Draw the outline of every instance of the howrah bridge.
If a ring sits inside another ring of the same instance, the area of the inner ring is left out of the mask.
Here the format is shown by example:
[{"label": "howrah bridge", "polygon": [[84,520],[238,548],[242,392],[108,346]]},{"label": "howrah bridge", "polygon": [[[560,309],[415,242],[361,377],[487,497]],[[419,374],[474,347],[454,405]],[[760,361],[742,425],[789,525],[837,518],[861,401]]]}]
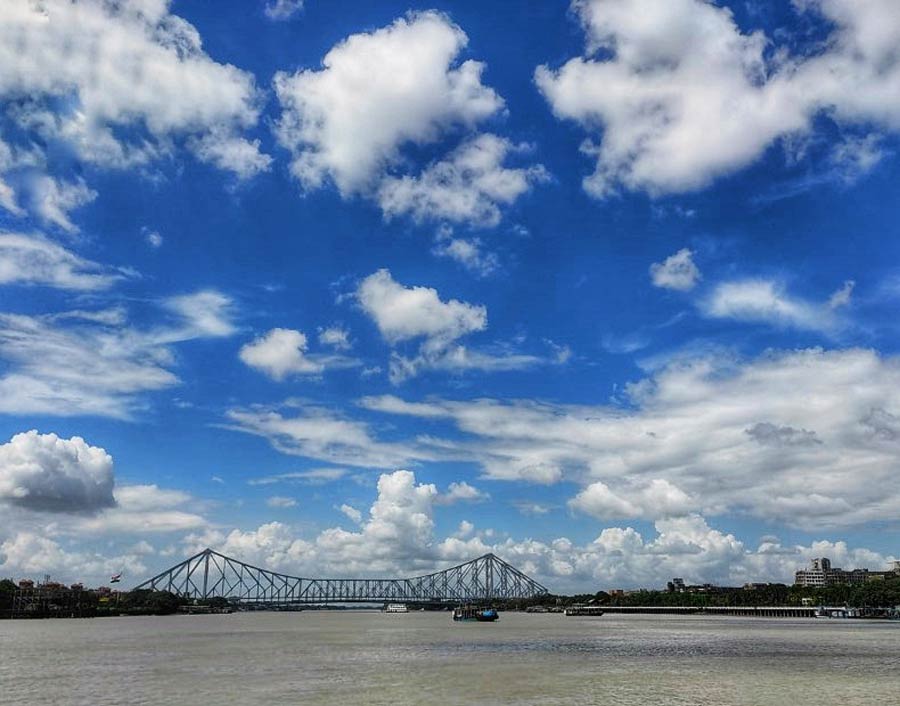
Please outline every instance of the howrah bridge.
[{"label": "howrah bridge", "polygon": [[387,602],[434,604],[480,602],[535,598],[549,593],[545,587],[508,563],[491,553],[447,569],[409,578],[307,578],[288,575],[251,565],[208,548],[145,581],[134,588],[168,591],[188,599],[201,601],[213,598],[223,598],[247,604],[270,605]]}]

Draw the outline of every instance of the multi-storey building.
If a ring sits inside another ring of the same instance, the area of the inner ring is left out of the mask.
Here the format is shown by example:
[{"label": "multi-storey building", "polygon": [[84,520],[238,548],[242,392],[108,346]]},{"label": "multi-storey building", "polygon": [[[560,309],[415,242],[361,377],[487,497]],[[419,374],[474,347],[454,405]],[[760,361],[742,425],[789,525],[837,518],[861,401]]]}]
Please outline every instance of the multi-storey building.
[{"label": "multi-storey building", "polygon": [[885,571],[870,571],[866,569],[856,569],[847,571],[837,567],[832,567],[830,559],[824,557],[812,559],[809,568],[796,571],[794,585],[806,587],[823,587],[835,585],[849,585],[860,584],[875,580],[881,580],[891,577],[900,576],[900,562],[894,562],[892,569]]}]

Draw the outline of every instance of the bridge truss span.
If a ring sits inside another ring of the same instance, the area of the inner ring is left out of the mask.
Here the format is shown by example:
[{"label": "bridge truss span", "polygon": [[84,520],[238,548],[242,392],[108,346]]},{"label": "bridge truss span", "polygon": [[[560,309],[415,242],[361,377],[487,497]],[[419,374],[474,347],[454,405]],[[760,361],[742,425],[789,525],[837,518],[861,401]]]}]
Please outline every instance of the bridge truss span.
[{"label": "bridge truss span", "polygon": [[409,578],[358,579],[348,578],[302,578],[274,572],[242,562],[210,549],[206,549],[144,582],[135,589],[165,590],[191,599],[202,600],[220,597],[247,603],[270,604],[305,604],[383,602],[424,603],[452,603],[532,598],[547,594],[547,588],[491,553],[473,560],[435,573]]}]

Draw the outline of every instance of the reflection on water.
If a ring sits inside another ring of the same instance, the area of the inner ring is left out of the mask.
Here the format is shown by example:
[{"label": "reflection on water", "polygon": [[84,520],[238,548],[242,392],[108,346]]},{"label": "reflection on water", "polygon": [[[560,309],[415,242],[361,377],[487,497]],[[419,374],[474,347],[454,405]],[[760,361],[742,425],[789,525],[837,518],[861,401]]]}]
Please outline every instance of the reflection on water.
[{"label": "reflection on water", "polygon": [[618,706],[753,706],[807,702],[814,691],[816,704],[857,704],[895,706],[900,703],[900,623],[818,620],[780,620],[695,616],[610,616],[591,618],[503,613],[498,623],[453,623],[448,613],[385,614],[313,611],[298,613],[246,613],[225,615],[0,622],[0,703],[4,704],[308,704],[421,704],[614,704]]}]

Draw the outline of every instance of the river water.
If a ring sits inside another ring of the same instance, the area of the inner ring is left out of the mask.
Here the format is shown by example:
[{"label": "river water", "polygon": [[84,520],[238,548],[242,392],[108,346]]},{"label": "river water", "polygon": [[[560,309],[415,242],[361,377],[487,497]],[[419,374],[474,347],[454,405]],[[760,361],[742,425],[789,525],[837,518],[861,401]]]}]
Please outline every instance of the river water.
[{"label": "river water", "polygon": [[497,624],[453,623],[447,613],[382,614],[371,612],[295,612],[74,620],[0,621],[0,704],[90,705],[159,704],[604,704],[627,706],[755,706],[811,703],[897,706],[900,702],[900,623],[835,620],[800,620],[691,616],[607,616],[591,618],[503,613]]}]

